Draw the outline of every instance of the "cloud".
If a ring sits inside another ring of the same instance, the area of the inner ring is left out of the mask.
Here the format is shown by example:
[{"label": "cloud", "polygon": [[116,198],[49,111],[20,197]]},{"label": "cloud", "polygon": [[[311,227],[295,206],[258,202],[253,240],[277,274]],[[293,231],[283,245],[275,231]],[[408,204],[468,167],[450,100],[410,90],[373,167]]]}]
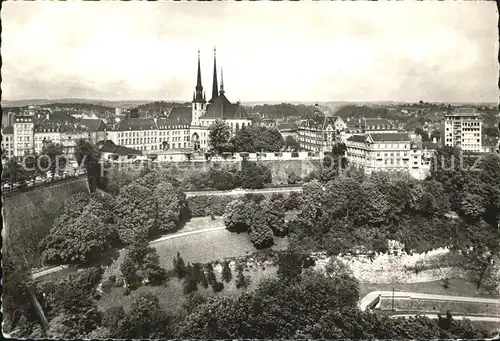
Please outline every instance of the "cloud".
[{"label": "cloud", "polygon": [[486,2],[297,2],[291,3],[255,2],[153,3],[131,2],[8,2],[3,5],[2,20],[3,95],[5,99],[77,97],[94,97],[106,99],[145,99],[190,100],[195,85],[197,49],[201,49],[203,80],[206,92],[211,93],[212,49],[217,46],[218,66],[223,65],[226,91],[229,98],[250,101],[335,100],[496,101],[498,97],[498,67],[496,59],[498,44],[495,4]]}]

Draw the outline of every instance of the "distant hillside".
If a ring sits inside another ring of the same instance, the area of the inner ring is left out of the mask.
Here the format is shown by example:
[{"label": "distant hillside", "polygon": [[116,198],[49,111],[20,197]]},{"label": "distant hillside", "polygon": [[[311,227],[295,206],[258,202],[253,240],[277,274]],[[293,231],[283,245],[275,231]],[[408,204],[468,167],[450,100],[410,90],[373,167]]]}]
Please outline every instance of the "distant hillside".
[{"label": "distant hillside", "polygon": [[149,116],[152,115],[161,114],[171,108],[175,106],[189,106],[192,104],[189,102],[174,102],[158,101],[142,104],[136,107],[141,117]]},{"label": "distant hillside", "polygon": [[314,104],[310,105],[299,104],[283,103],[278,104],[267,104],[251,106],[244,106],[248,113],[260,113],[261,117],[271,119],[284,118],[292,116],[296,116],[305,118],[308,115],[312,115],[314,112]]},{"label": "distant hillside", "polygon": [[14,101],[3,100],[1,101],[2,107],[21,107],[31,105],[44,106],[48,104],[80,103],[100,105],[112,108],[120,107],[121,108],[128,108],[140,105],[145,103],[152,102],[149,100],[116,100],[118,101],[110,100],[87,99],[79,98],[64,98],[62,99],[30,99]]}]

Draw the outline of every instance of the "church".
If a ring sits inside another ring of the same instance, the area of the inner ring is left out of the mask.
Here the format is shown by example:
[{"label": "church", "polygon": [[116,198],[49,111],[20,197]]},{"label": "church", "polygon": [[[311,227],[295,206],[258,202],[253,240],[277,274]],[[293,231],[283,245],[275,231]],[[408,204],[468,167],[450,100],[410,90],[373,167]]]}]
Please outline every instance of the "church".
[{"label": "church", "polygon": [[240,129],[253,123],[242,105],[238,102],[234,104],[227,99],[225,93],[222,68],[221,71],[220,85],[219,87],[216,57],[216,51],[214,48],[214,61],[211,99],[207,101],[204,89],[202,84],[200,58],[200,51],[198,51],[197,81],[190,110],[190,117],[186,117],[189,111],[187,107],[173,107],[164,119],[166,125],[162,125],[163,121],[159,118],[157,126],[167,126],[168,121],[175,123],[175,119],[181,121],[180,116],[183,122],[189,123],[190,146],[192,150],[208,149],[208,143],[209,127],[215,120],[220,119],[226,122],[231,128],[233,134]]},{"label": "church", "polygon": [[174,107],[167,111],[164,116],[155,118],[133,119],[127,119],[119,122],[115,131],[109,132],[109,139],[119,145],[139,150],[146,154],[158,154],[162,151],[183,152],[201,150],[207,150],[209,146],[209,126],[218,119],[223,120],[230,127],[233,134],[240,129],[253,123],[242,105],[238,102],[234,104],[227,99],[225,93],[222,69],[219,87],[215,48],[214,50],[214,65],[212,90],[211,99],[207,101],[202,83],[200,59],[200,54],[198,50],[197,81],[191,104],[191,106],[180,106]]}]

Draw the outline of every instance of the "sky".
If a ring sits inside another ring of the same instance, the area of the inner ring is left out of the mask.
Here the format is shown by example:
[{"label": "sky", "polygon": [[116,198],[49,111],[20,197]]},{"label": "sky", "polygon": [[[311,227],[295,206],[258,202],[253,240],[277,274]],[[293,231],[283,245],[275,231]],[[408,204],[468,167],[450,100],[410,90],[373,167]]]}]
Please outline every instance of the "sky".
[{"label": "sky", "polygon": [[495,2],[468,1],[440,2],[430,1],[374,2],[113,2],[5,2],[2,7],[2,100],[73,98],[87,98],[105,100],[191,100],[196,83],[197,51],[201,53],[202,82],[208,98],[212,92],[213,48],[217,48],[218,74],[223,67],[226,96],[233,101],[399,101],[498,102],[498,16]]}]

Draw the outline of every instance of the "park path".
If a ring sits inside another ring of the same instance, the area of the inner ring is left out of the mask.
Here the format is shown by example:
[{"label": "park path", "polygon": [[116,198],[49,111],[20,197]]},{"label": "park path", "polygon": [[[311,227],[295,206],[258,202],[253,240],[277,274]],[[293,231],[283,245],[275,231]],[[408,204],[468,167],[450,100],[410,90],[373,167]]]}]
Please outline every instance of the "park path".
[{"label": "park path", "polygon": [[[185,232],[179,232],[172,234],[163,236],[157,239],[150,242],[149,245],[152,246],[157,243],[159,243],[170,239],[179,238],[191,235],[203,233],[207,233],[220,230],[225,229],[225,226],[219,227],[206,228]],[[36,279],[50,274],[62,271],[67,269],[69,272],[76,271],[77,267],[73,266],[71,267],[63,265],[64,266],[59,266],[47,269],[41,271],[33,272],[31,275],[32,279]]]},{"label": "park path", "polygon": [[[401,299],[419,299],[436,300],[447,301],[466,302],[483,303],[496,304],[500,304],[500,300],[496,298],[490,298],[468,297],[460,296],[442,295],[426,294],[422,293],[402,292],[394,291],[394,298]],[[392,299],[393,295],[393,291],[372,291],[360,300],[358,304],[359,308],[363,311],[367,310],[368,305],[374,302],[378,297]]]},{"label": "park path", "polygon": [[257,189],[235,189],[228,191],[185,191],[186,197],[201,196],[223,196],[242,195],[251,193],[252,194],[280,193],[302,192],[302,187],[298,186],[296,187],[280,187]]}]

